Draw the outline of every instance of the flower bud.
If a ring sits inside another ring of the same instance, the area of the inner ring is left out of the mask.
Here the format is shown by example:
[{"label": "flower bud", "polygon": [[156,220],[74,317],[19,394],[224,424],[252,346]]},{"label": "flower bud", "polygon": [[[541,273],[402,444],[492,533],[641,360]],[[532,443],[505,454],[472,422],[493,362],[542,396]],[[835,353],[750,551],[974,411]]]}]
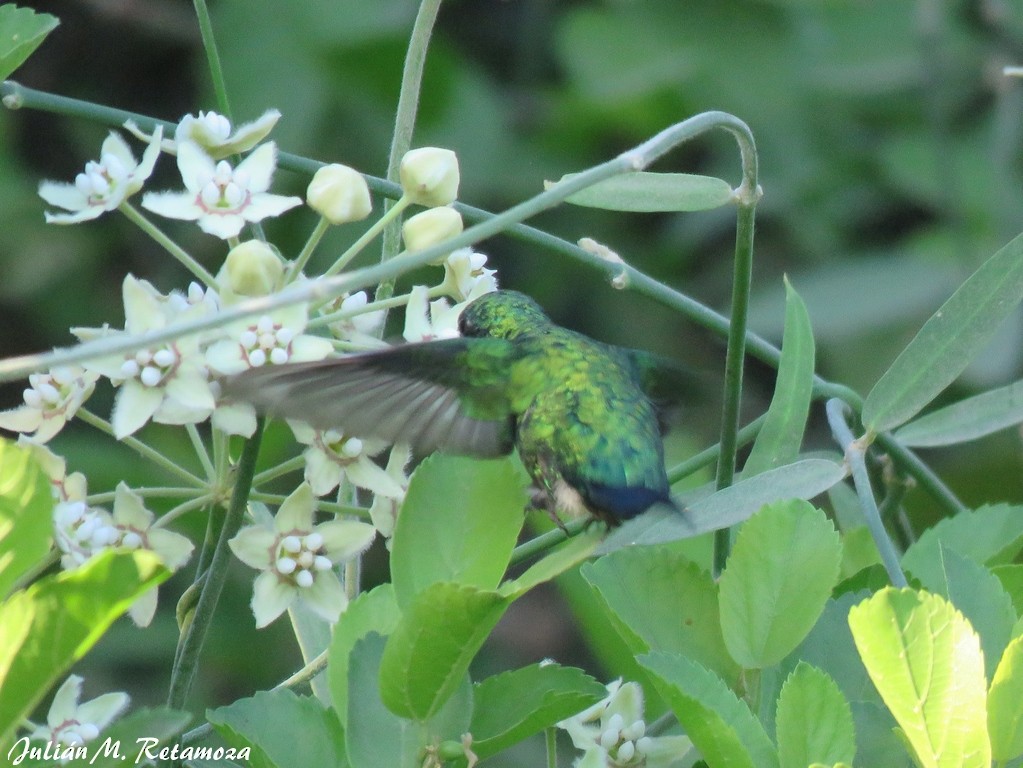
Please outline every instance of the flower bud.
[{"label": "flower bud", "polygon": [[332,164],[320,168],[315,174],[307,189],[307,203],[333,225],[363,220],[373,211],[368,187],[362,175],[350,167],[338,164]]},{"label": "flower bud", "polygon": [[225,262],[223,273],[226,274],[227,286],[234,293],[244,296],[266,296],[274,290],[283,274],[284,266],[281,260],[267,244],[258,240],[249,240],[234,247],[229,253]]},{"label": "flower bud", "polygon": [[444,206],[454,201],[457,197],[460,178],[457,156],[453,151],[434,147],[425,147],[408,151],[402,159],[399,170],[400,183],[404,192],[413,202],[426,206]]},{"label": "flower bud", "polygon": [[452,208],[446,207],[435,207],[422,212],[408,219],[402,226],[402,234],[407,250],[412,251],[420,251],[457,235],[463,231],[463,224],[460,214]]}]

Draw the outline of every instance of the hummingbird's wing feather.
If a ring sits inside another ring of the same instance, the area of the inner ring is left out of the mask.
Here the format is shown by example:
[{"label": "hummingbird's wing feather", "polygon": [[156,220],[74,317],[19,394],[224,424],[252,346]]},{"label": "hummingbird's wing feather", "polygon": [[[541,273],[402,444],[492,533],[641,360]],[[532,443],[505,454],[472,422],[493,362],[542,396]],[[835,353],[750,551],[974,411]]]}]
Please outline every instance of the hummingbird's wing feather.
[{"label": "hummingbird's wing feather", "polygon": [[506,391],[511,365],[520,353],[506,340],[461,338],[405,346],[321,361],[264,366],[227,379],[224,384],[225,394],[234,399],[247,401],[271,415],[302,420],[319,429],[339,429],[350,435],[407,443],[420,454],[436,450],[481,457],[504,455],[513,450],[513,424]]}]

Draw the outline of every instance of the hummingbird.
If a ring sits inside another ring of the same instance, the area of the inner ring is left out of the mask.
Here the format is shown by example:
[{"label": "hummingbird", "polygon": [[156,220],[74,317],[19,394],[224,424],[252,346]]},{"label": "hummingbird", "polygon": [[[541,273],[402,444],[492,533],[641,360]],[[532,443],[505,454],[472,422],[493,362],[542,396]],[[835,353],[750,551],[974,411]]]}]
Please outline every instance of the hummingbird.
[{"label": "hummingbird", "polygon": [[644,351],[609,345],[555,324],[533,299],[517,291],[499,290],[482,295],[467,305],[459,317],[460,337],[404,345],[322,361],[265,365],[227,379],[224,390],[229,397],[250,402],[270,415],[302,420],[319,429],[339,429],[348,435],[410,444],[418,456],[439,451],[482,458],[506,455],[515,449],[534,483],[533,504],[546,510],[560,526],[557,510],[575,516],[588,513],[612,527],[659,504],[680,510],[672,499],[665,467],[663,439],[668,408],[679,400],[689,374],[675,362]]}]

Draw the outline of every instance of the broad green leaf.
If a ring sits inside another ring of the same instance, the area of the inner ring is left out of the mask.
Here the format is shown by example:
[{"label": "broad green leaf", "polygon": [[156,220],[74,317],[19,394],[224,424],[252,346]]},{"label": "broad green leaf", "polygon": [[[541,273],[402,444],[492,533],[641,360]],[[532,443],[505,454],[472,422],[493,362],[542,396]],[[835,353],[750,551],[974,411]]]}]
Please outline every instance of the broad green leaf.
[{"label": "broad green leaf", "polygon": [[1007,646],[993,676],[988,696],[988,729],[991,738],[992,758],[997,761],[1009,761],[1023,754],[1023,637],[1018,637]]},{"label": "broad green leaf", "polygon": [[983,658],[979,639],[967,620],[943,597],[909,589],[896,589],[888,587],[854,607],[849,613],[849,622],[859,654],[875,686],[899,725],[919,764],[925,768],[941,766],[989,767],[991,758],[987,729],[986,685]]},{"label": "broad green leaf", "polygon": [[999,580],[1005,590],[1010,595],[1016,615],[1023,615],[1023,564],[1011,564],[993,567],[992,571]]},{"label": "broad green leaf", "polygon": [[390,710],[401,717],[423,721],[433,716],[451,695],[465,674],[471,661],[512,600],[492,591],[482,591],[470,586],[442,582],[431,585],[421,592],[407,609],[387,642],[380,668],[380,686],[381,698]]},{"label": "broad green leaf", "polygon": [[634,653],[661,651],[684,655],[719,675],[729,684],[736,682],[740,670],[724,648],[718,606],[718,588],[711,575],[689,561],[671,544],[650,547],[622,549],[583,566],[581,574],[598,593],[611,613],[613,621]]},{"label": "broad green leaf", "polygon": [[743,667],[760,669],[778,663],[803,640],[821,614],[837,580],[841,556],[841,542],[832,524],[823,513],[804,501],[794,500],[766,506],[742,527],[719,582],[721,621],[725,643],[732,657]]},{"label": "broad green leaf", "polygon": [[357,641],[372,632],[385,636],[389,635],[397,626],[401,616],[395,600],[392,584],[385,583],[368,592],[361,593],[341,615],[334,629],[330,646],[327,673],[332,702],[343,727],[347,725],[350,655]]},{"label": "broad green leaf", "polygon": [[385,639],[374,632],[356,641],[350,657],[347,700],[359,703],[351,709],[344,734],[346,755],[352,768],[419,768],[422,763],[420,756],[420,725],[395,715],[382,703],[379,687],[381,660],[385,646]]},{"label": "broad green leaf", "polygon": [[41,560],[49,550],[51,541],[53,500],[48,480],[29,450],[0,438],[0,597],[5,596],[18,579]]},{"label": "broad green leaf", "polygon": [[20,8],[12,3],[0,5],[0,81],[6,80],[34,51],[51,31],[58,26],[59,20],[50,14],[38,13],[29,8]]},{"label": "broad green leaf", "polygon": [[[309,664],[327,649],[331,641],[332,625],[313,610],[306,601],[295,601],[288,608],[287,612],[298,645],[301,652],[303,664]],[[310,681],[311,690],[325,706],[330,706],[331,700],[326,674],[322,671]]]},{"label": "broad green leaf", "polygon": [[[89,745],[90,765],[99,768],[117,768],[127,765],[142,764],[147,756],[158,756],[162,748],[171,748],[178,742],[174,737],[185,731],[192,719],[190,713],[162,707],[136,710],[117,720],[102,732],[98,740]],[[109,739],[111,749],[100,748]]]},{"label": "broad green leaf", "polygon": [[480,460],[437,453],[422,462],[412,477],[394,533],[391,562],[392,578],[398,605],[405,609],[417,594],[433,583],[452,582],[488,589],[496,588],[505,571],[522,525],[526,499],[519,475],[508,459]]},{"label": "broad green leaf", "polygon": [[945,518],[927,530],[911,545],[902,558],[902,567],[914,573],[926,571],[929,563],[937,562],[941,545],[951,549],[982,565],[994,565],[1011,562],[1023,547],[1023,506],[1004,504],[984,505],[976,510],[960,512],[953,517]]},{"label": "broad green leaf", "polygon": [[334,712],[324,707],[315,697],[298,695],[287,689],[257,692],[254,696],[237,700],[229,705],[207,711],[207,718],[228,744],[236,748],[249,747],[265,756],[269,765],[283,768],[296,765],[344,765],[344,735]]},{"label": "broad green leaf", "polygon": [[10,735],[55,682],[98,641],[115,619],[125,612],[135,599],[167,578],[169,574],[154,553],[144,550],[128,553],[111,551],[97,555],[75,570],[43,578],[24,591],[15,592],[0,607],[0,673],[0,753],[5,753]]},{"label": "broad green leaf", "polygon": [[1023,236],[1018,236],[989,258],[927,321],[916,336],[882,376],[865,399],[862,417],[863,424],[873,432],[886,431],[905,423],[914,416],[959,376],[979,349],[983,348],[1023,297]]},{"label": "broad green leaf", "polygon": [[848,578],[872,566],[881,564],[880,555],[875,541],[866,526],[862,526],[843,531],[842,535],[843,553],[842,558],[841,573],[843,577]]},{"label": "broad green leaf", "polygon": [[[733,201],[733,192],[731,186],[721,178],[679,173],[633,172],[615,176],[592,185],[568,197],[567,202],[582,206],[629,212],[670,212],[707,210],[723,206]],[[545,189],[550,189],[560,183],[573,179],[580,174],[565,174],[558,182],[545,182]]]},{"label": "broad green leaf", "polygon": [[541,665],[533,665],[490,677],[475,687],[473,716],[469,731],[473,734],[472,750],[480,759],[484,759],[534,734],[582,711],[604,698],[608,694],[604,686],[580,670],[550,663]]},{"label": "broad green leaf", "polygon": [[915,447],[943,446],[971,441],[1023,422],[1023,380],[1004,387],[988,391],[937,410],[912,421],[897,430],[895,437],[904,445]]},{"label": "broad green leaf", "polygon": [[562,543],[546,556],[531,566],[518,578],[503,583],[499,590],[500,594],[515,599],[539,584],[550,581],[581,562],[591,557],[604,536],[603,527],[594,525],[581,533]]},{"label": "broad green leaf", "polygon": [[841,762],[851,764],[855,753],[855,735],[850,707],[838,686],[826,673],[804,662],[800,662],[782,687],[777,703],[776,728],[780,768],[802,768],[814,762],[830,765]]},{"label": "broad green leaf", "polygon": [[937,558],[922,571],[910,571],[925,589],[948,599],[964,616],[979,635],[984,656],[986,673],[990,676],[1010,639],[1013,626],[1018,618],[1008,594],[997,577],[987,569],[943,545]]},{"label": "broad green leaf", "polygon": [[765,471],[753,477],[744,479],[692,504],[681,515],[673,510],[655,508],[625,523],[613,531],[597,550],[597,554],[606,554],[624,546],[635,544],[654,544],[688,538],[711,531],[732,526],[748,518],[766,504],[787,499],[810,499],[826,491],[845,477],[847,471],[841,464],[825,459],[803,459],[786,466]]},{"label": "broad green leaf", "polygon": [[752,477],[765,470],[789,464],[797,459],[802,442],[810,407],[815,366],[815,351],[813,333],[809,317],[804,302],[785,278],[786,298],[785,325],[781,354],[774,392],[765,420],[743,469],[743,477]]},{"label": "broad green leaf", "polygon": [[640,656],[637,661],[651,674],[658,691],[667,702],[694,745],[699,750],[708,766],[735,768],[775,768],[779,765],[777,752],[761,724],[720,678],[686,657],[657,652]]}]

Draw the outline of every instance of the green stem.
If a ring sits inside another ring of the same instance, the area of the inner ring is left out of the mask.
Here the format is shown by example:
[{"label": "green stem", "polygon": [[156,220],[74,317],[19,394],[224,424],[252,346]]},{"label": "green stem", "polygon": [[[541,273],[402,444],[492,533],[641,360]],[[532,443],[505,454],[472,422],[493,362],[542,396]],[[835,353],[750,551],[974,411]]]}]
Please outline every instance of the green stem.
[{"label": "green stem", "polygon": [[216,278],[210,273],[189,254],[170,238],[126,200],[119,206],[119,210],[141,229],[159,244],[205,285],[209,287],[217,287]]},{"label": "green stem", "polygon": [[340,310],[314,318],[308,322],[307,328],[313,328],[352,318],[359,315],[381,310],[385,310],[407,305],[412,294],[401,294],[382,300],[375,300],[355,309]]},{"label": "green stem", "polygon": [[[720,454],[720,444],[716,444],[702,451],[668,470],[669,482],[674,483],[715,462]],[[766,418],[765,413],[738,431],[737,440],[737,447],[741,447],[752,441],[760,431]]]},{"label": "green stem", "polygon": [[330,227],[330,223],[326,218],[321,216],[315,226],[299,254],[290,266],[283,281],[285,285],[292,283],[301,272],[311,257],[319,243]]},{"label": "green stem", "polygon": [[226,579],[230,560],[229,540],[238,532],[244,517],[260,445],[264,419],[258,418],[255,432],[246,443],[239,461],[233,494],[205,575],[205,579],[192,619],[183,633],[173,671],[168,697],[168,706],[175,709],[183,709],[198,666],[199,656],[213,618],[214,612]]},{"label": "green stem", "polygon": [[305,459],[301,456],[296,456],[268,469],[261,472],[254,477],[252,486],[257,487],[266,483],[278,477],[304,468],[305,464]]},{"label": "green stem", "polygon": [[907,587],[907,580],[901,569],[898,555],[893,544],[884,527],[873,493],[865,461],[866,441],[855,439],[845,420],[846,404],[837,399],[830,399],[826,405],[827,416],[834,437],[842,448],[852,471],[854,483],[864,514],[865,520],[881,556],[885,568],[893,585],[897,587]]},{"label": "green stem", "polygon": [[213,88],[218,106],[218,111],[230,120],[231,114],[223,71],[215,41],[211,20],[205,0],[192,0],[194,5],[204,49],[206,53]]},{"label": "green stem", "polygon": [[509,561],[509,566],[514,566],[520,563],[533,558],[549,550],[567,538],[578,535],[591,524],[596,524],[588,517],[583,517],[567,521],[563,528],[555,528],[531,539],[514,548]]},{"label": "green stem", "polygon": [[338,274],[380,233],[387,230],[389,225],[396,221],[400,233],[400,217],[404,210],[411,204],[411,200],[403,195],[394,203],[386,207],[384,214],[370,227],[339,257],[331,267],[324,272],[324,277]]},{"label": "green stem", "polygon": [[206,473],[209,482],[212,483],[216,480],[216,473],[208,451],[194,424],[187,424],[186,429],[197,457]]},{"label": "green stem", "polygon": [[545,732],[546,756],[546,762],[547,768],[557,768],[557,745],[556,741],[557,731],[556,727],[546,727]]},{"label": "green stem", "polygon": [[[417,112],[426,57],[432,32],[442,0],[422,0],[411,33],[405,59],[386,176],[392,182],[397,182],[401,160],[411,147]],[[389,218],[383,234],[381,261],[385,262],[393,258],[400,250],[401,212]],[[393,294],[394,277],[381,281],[377,288],[376,299],[387,299]],[[385,209],[385,219],[391,211]]]},{"label": "green stem", "polygon": [[[199,489],[206,489],[208,485],[206,481],[180,466],[164,455],[132,436],[127,436],[118,440],[140,455]],[[78,418],[110,436],[114,436],[114,430],[110,423],[85,408],[80,408],[76,414]]]}]

